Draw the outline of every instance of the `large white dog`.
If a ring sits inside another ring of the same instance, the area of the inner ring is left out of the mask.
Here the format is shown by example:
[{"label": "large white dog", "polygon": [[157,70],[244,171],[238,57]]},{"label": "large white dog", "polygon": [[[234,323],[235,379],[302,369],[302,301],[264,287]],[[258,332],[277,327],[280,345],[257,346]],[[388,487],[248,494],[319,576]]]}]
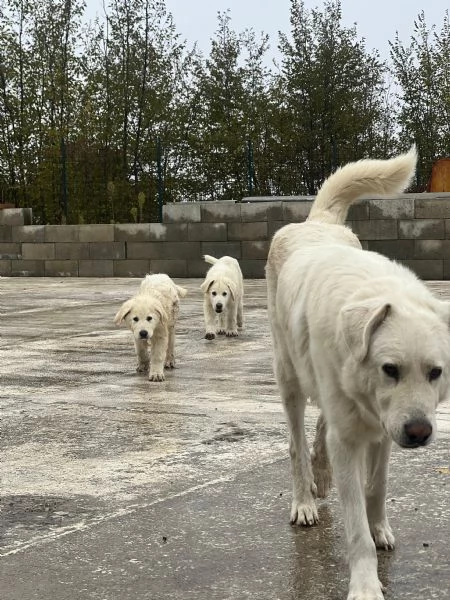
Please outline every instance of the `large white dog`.
[{"label": "large white dog", "polygon": [[219,259],[206,254],[203,259],[208,263],[213,265],[208,271],[201,287],[204,297],[205,338],[210,340],[215,338],[216,333],[232,337],[238,336],[238,328],[243,328],[243,302],[244,290],[242,273],[238,261],[234,258],[225,255]]},{"label": "large white dog", "polygon": [[[349,600],[383,600],[382,589],[377,574],[376,548],[393,549],[394,539],[386,514],[385,505],[389,454],[392,440],[405,449],[428,445],[436,434],[435,410],[438,403],[447,397],[449,390],[450,360],[450,305],[439,300],[406,268],[374,252],[364,251],[355,235],[343,225],[350,205],[363,196],[389,196],[402,191],[409,183],[415,170],[416,152],[413,147],[410,152],[390,160],[365,160],[347,165],[329,177],[320,190],[305,223],[288,225],[277,232],[272,241],[266,269],[269,313],[274,347],[274,367],[288,422],[290,437],[289,449],[293,476],[292,524],[313,525],[319,520],[314,497],[326,495],[331,483],[331,465],[341,501],[349,550],[350,578]],[[323,409],[318,422],[311,463],[304,431],[304,410],[308,396]]]},{"label": "large white dog", "polygon": [[[137,294],[132,298],[124,302],[114,318],[114,324],[119,325],[124,321],[132,332],[138,361],[137,372],[145,372],[149,370],[149,381],[165,381],[164,368],[173,368],[175,364],[174,346],[175,342],[175,327],[179,311],[179,298],[187,295],[187,290],[175,284],[167,274],[153,274],[145,277],[141,284]],[[152,348],[149,357],[149,344]]]}]

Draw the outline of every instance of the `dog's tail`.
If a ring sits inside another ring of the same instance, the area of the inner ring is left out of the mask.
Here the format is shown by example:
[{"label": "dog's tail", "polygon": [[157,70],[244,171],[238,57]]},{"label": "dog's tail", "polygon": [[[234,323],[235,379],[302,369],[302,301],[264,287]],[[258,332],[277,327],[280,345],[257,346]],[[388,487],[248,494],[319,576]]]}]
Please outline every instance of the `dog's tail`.
[{"label": "dog's tail", "polygon": [[187,295],[188,291],[187,289],[182,287],[175,284],[176,289],[179,297],[183,298]]},{"label": "dog's tail", "polygon": [[208,255],[204,255],[204,257],[203,257],[205,261],[206,262],[210,264],[214,264],[218,262],[219,259],[216,258],[212,256]]},{"label": "dog's tail", "polygon": [[366,197],[388,197],[402,192],[409,184],[414,174],[417,160],[416,146],[412,146],[409,152],[387,160],[374,160],[368,159],[348,164],[336,171],[324,182],[317,195],[310,212],[308,220],[334,224],[344,224],[349,208],[359,199]]}]

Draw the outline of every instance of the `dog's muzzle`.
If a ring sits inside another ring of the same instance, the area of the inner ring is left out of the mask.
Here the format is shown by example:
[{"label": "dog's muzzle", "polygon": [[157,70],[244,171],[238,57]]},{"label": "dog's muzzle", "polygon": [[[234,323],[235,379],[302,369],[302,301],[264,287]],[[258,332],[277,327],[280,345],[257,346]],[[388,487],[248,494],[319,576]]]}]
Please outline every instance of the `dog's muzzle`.
[{"label": "dog's muzzle", "polygon": [[140,330],[139,333],[139,338],[142,339],[148,339],[149,336],[147,331],[145,330]]},{"label": "dog's muzzle", "polygon": [[223,307],[221,303],[217,303],[219,304],[216,304],[215,309],[216,313],[221,313],[223,309]]},{"label": "dog's muzzle", "polygon": [[405,448],[415,448],[428,445],[432,438],[432,425],[426,418],[422,418],[418,419],[412,419],[406,422],[403,427],[403,436],[400,445]]}]

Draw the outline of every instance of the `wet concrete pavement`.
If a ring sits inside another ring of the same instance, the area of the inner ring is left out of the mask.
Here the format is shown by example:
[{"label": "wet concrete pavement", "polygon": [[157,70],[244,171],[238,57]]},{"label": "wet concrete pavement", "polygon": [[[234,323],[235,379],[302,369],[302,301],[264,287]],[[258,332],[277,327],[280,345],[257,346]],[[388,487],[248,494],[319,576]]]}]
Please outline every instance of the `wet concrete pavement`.
[{"label": "wet concrete pavement", "polygon": [[[273,377],[264,281],[246,282],[245,330],[239,339],[204,340],[200,280],[176,280],[190,290],[182,304],[176,346],[178,364],[163,383],[152,383],[135,371],[134,349],[129,331],[115,328],[111,320],[122,301],[135,293],[139,279],[1,279],[0,284],[0,385],[2,425],[1,480],[0,599],[5,600],[185,600],[340,600],[346,598],[348,578],[341,518],[335,491],[320,506],[321,525],[308,531],[289,527],[290,487],[286,426]],[[411,451],[394,449],[387,507],[398,545],[394,553],[378,552],[380,578],[387,587],[386,600],[417,600],[446,599],[450,596],[449,499],[450,405],[439,407],[439,438],[430,448]],[[450,299],[450,283],[432,283],[437,293]],[[311,435],[317,413],[311,406],[306,424]]]}]

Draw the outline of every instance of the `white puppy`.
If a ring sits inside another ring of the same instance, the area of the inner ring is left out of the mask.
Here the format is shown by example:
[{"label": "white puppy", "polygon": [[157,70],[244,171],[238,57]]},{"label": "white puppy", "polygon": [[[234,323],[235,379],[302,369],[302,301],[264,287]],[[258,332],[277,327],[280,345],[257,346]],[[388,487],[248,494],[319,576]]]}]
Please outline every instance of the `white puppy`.
[{"label": "white puppy", "polygon": [[[411,271],[379,254],[362,250],[358,239],[344,224],[349,206],[362,196],[388,196],[402,191],[413,177],[417,152],[412,148],[410,152],[390,160],[366,160],[347,165],[329,177],[320,190],[305,223],[288,225],[277,232],[272,242],[267,263],[268,305],[274,348],[274,367],[291,434],[289,448],[293,477],[292,524],[313,525],[319,520],[314,496],[327,494],[331,481],[331,465],[335,477],[344,515],[345,530],[349,548],[350,586],[348,600],[383,600],[383,595],[377,572],[376,548],[393,549],[394,539],[386,514],[385,505],[389,454],[392,440],[405,449],[430,444],[436,433],[435,410],[438,403],[448,397],[450,376],[450,308],[448,303],[438,300]],[[317,427],[312,466],[304,431],[304,409],[308,396],[323,409]]]},{"label": "white puppy", "polygon": [[214,265],[208,271],[201,287],[204,297],[204,313],[206,333],[205,338],[210,340],[215,338],[216,333],[232,337],[238,336],[238,328],[243,328],[243,298],[244,290],[242,273],[238,261],[232,257],[224,256],[219,259],[205,254],[204,259],[207,263]]},{"label": "white puppy", "polygon": [[124,302],[114,318],[114,324],[119,325],[124,321],[133,333],[136,354],[138,359],[137,372],[143,372],[149,370],[150,359],[149,354],[149,343],[151,347],[151,364],[149,374],[149,381],[165,381],[164,368],[173,368],[175,364],[174,350],[175,336],[175,326],[179,311],[179,298],[187,295],[187,290],[175,284],[167,274],[155,274],[147,275],[141,284],[137,294],[132,298]]}]

